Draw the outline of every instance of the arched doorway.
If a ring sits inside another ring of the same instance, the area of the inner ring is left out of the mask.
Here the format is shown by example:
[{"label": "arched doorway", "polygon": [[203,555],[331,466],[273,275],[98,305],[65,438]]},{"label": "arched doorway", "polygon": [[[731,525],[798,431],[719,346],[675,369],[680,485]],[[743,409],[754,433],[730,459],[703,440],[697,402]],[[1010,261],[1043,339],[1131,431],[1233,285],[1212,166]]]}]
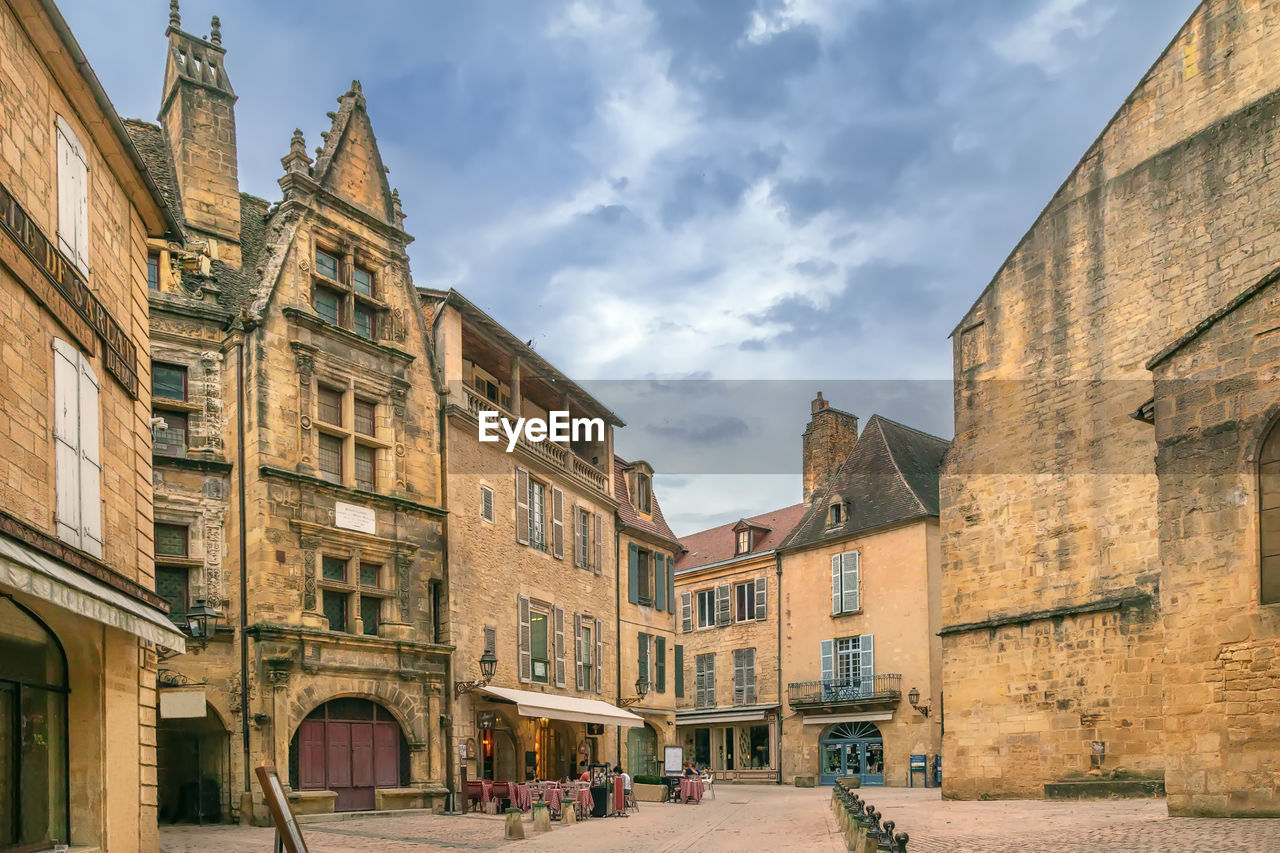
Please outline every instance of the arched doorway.
[{"label": "arched doorway", "polygon": [[68,677],[66,658],[58,638],[36,615],[10,598],[0,594],[0,848],[47,849],[54,841],[69,842],[68,739],[67,705]]},{"label": "arched doorway", "polygon": [[504,721],[493,728],[481,730],[479,738],[479,768],[480,778],[496,781],[521,781],[525,777],[522,769],[517,766],[514,734]]},{"label": "arched doorway", "polygon": [[832,725],[825,731],[821,740],[821,782],[825,785],[834,784],[835,780],[842,777],[858,777],[863,785],[884,785],[884,758],[883,739],[877,727],[870,722],[849,722]]},{"label": "arched doorway", "polygon": [[561,722],[539,718],[535,724],[535,735],[534,750],[536,758],[536,768],[534,772],[537,778],[547,780],[559,780],[567,777],[575,778],[583,771],[578,767],[579,761],[585,761],[586,757],[577,753],[577,742],[571,729]]},{"label": "arched doorway", "polygon": [[650,724],[646,723],[643,726],[629,729],[627,737],[627,760],[626,771],[633,776],[638,775],[651,775],[657,772],[656,756],[657,752],[657,737],[656,732]]},{"label": "arched doorway", "polygon": [[230,820],[229,754],[230,740],[228,731],[214,710],[207,705],[204,717],[161,717],[157,723],[158,819],[160,823],[215,823]]},{"label": "arched doorway", "polygon": [[399,724],[385,708],[367,699],[353,698],[338,698],[320,705],[309,714],[294,733],[290,748],[290,774],[292,786],[300,790],[328,790],[336,792],[335,811],[373,810],[376,803],[375,788],[402,787],[408,777],[408,749]]}]

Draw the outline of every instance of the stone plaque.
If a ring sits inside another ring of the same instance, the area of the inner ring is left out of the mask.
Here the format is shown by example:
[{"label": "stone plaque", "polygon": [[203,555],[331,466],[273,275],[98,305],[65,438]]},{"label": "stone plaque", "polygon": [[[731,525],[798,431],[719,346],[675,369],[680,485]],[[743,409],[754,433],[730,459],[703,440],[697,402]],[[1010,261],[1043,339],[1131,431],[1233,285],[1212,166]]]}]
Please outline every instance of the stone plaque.
[{"label": "stone plaque", "polygon": [[339,528],[347,529],[370,534],[376,534],[376,515],[374,509],[345,503],[340,501],[335,503],[335,518],[334,525]]}]

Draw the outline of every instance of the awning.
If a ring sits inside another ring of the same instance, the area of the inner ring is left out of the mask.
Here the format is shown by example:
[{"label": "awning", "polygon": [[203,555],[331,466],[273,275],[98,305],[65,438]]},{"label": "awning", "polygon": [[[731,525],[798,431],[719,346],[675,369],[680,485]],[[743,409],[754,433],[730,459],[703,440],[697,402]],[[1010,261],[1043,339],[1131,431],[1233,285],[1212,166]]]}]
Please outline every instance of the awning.
[{"label": "awning", "polygon": [[540,717],[573,722],[596,723],[626,727],[640,727],[645,724],[641,717],[603,701],[549,694],[532,691],[485,686],[480,691],[495,699],[515,704],[519,715],[527,717]]},{"label": "awning", "polygon": [[79,615],[132,634],[179,653],[185,652],[185,637],[161,610],[133,598],[99,581],[62,564],[6,536],[0,536],[0,584],[20,591]]},{"label": "awning", "polygon": [[684,711],[677,712],[676,721],[677,726],[713,724],[736,722],[761,721],[773,716],[777,709],[777,705],[737,707],[721,710]]},{"label": "awning", "polygon": [[891,720],[893,716],[891,711],[870,712],[830,715],[806,715],[802,724],[809,725],[817,724],[826,725],[850,722],[873,722]]}]

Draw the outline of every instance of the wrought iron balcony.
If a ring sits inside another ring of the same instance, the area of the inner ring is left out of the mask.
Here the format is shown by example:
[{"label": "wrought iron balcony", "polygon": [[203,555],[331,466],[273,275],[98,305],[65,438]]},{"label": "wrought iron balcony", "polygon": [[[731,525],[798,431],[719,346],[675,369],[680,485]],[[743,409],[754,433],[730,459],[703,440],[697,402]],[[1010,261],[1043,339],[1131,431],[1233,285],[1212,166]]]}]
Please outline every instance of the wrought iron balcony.
[{"label": "wrought iron balcony", "polygon": [[788,700],[791,707],[799,709],[822,707],[895,705],[901,698],[901,674],[875,674],[871,679],[836,679],[800,682],[793,682],[788,685]]}]

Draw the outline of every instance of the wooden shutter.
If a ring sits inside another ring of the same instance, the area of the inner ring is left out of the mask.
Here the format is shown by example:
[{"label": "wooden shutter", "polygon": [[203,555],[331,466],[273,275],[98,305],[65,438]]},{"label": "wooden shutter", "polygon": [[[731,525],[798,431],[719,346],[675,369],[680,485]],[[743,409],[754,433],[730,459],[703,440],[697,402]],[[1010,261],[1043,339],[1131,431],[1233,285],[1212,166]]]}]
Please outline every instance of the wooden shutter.
[{"label": "wooden shutter", "polygon": [[834,649],[834,641],[830,639],[820,641],[820,654],[821,678],[825,685],[833,683],[835,678]]},{"label": "wooden shutter", "polygon": [[564,500],[563,491],[553,486],[552,491],[551,511],[552,515],[552,555],[558,559],[563,559],[564,553],[564,521],[563,516]]},{"label": "wooden shutter", "polygon": [[695,659],[695,708],[701,708],[705,707],[707,703],[706,696],[706,655],[698,655]]},{"label": "wooden shutter", "polygon": [[596,619],[594,635],[595,637],[596,652],[594,664],[595,674],[595,689],[596,693],[603,693],[603,681],[602,677],[603,669],[603,624],[600,619]]},{"label": "wooden shutter", "polygon": [[54,423],[56,480],[55,493],[57,534],[58,538],[78,548],[81,542],[82,528],[80,515],[81,497],[79,481],[80,477],[79,404],[79,352],[62,339],[54,339],[54,368],[55,414]]},{"label": "wooden shutter", "polygon": [[531,670],[531,637],[530,614],[530,601],[528,597],[523,595],[518,595],[518,680],[523,683],[532,681]]},{"label": "wooden shutter", "polygon": [[676,602],[674,587],[674,576],[675,572],[674,557],[668,557],[666,561],[667,565],[667,597],[668,609],[670,613],[675,614]]},{"label": "wooden shutter", "polygon": [[657,692],[665,693],[666,689],[666,638],[662,636],[655,636],[654,664],[656,687]]},{"label": "wooden shutter", "polygon": [[675,643],[673,655],[674,681],[675,698],[684,698],[685,694],[684,651],[683,645]]},{"label": "wooden shutter", "polygon": [[603,517],[599,514],[594,514],[594,540],[593,567],[595,574],[602,575],[603,541]]},{"label": "wooden shutter", "polygon": [[755,580],[755,620],[764,621],[767,616],[767,577],[760,577]]},{"label": "wooden shutter", "polygon": [[848,613],[855,612],[860,609],[859,558],[859,552],[846,552],[842,557],[842,612]]},{"label": "wooden shutter", "polygon": [[655,608],[660,612],[667,611],[667,575],[666,562],[664,555],[655,551],[652,555],[654,571]]},{"label": "wooden shutter", "polygon": [[684,590],[681,594],[681,624],[683,633],[690,633],[693,629],[692,606],[692,593]]},{"label": "wooden shutter", "polygon": [[481,513],[483,519],[490,522],[494,522],[493,490],[486,486],[481,486]]},{"label": "wooden shutter", "polygon": [[714,653],[707,654],[706,680],[707,702],[710,707],[716,706],[716,678],[715,665],[716,657]]},{"label": "wooden shutter", "polygon": [[754,705],[757,700],[755,660],[755,649],[751,648],[744,651],[744,705]]},{"label": "wooden shutter", "polygon": [[745,689],[746,673],[745,669],[746,655],[746,650],[742,649],[733,650],[734,672],[733,705],[738,706],[745,704]]},{"label": "wooden shutter", "polygon": [[869,634],[859,636],[859,663],[860,695],[867,696],[874,694],[874,666],[873,635]]},{"label": "wooden shutter", "polygon": [[299,749],[299,789],[320,790],[326,786],[325,767],[325,722],[321,720],[303,720],[298,729]]},{"label": "wooden shutter", "polygon": [[87,164],[83,150],[77,137],[66,121],[59,116],[57,122],[58,164],[58,225],[57,230],[60,247],[84,275],[88,276],[88,246]]},{"label": "wooden shutter", "polygon": [[582,624],[582,614],[574,612],[575,661],[575,688],[580,691],[583,689],[584,673],[584,654]]},{"label": "wooden shutter", "polygon": [[567,686],[564,621],[564,611],[562,606],[555,606],[553,610],[554,632],[555,651],[554,655],[555,679],[555,685],[562,688]]},{"label": "wooden shutter", "polygon": [[729,584],[720,584],[715,589],[715,623],[718,628],[731,624],[731,588]]},{"label": "wooden shutter", "polygon": [[832,600],[832,614],[838,614],[842,612],[842,562],[841,555],[838,554],[831,557],[831,578]]},{"label": "wooden shutter", "polygon": [[515,472],[516,532],[516,539],[518,543],[527,545],[530,543],[529,474],[526,469],[517,467]]},{"label": "wooden shutter", "polygon": [[576,503],[572,505],[571,514],[571,522],[573,529],[573,565],[576,567],[582,567],[582,531],[579,516],[580,510]]},{"label": "wooden shutter", "polygon": [[652,687],[652,681],[650,669],[650,658],[649,635],[643,632],[637,633],[637,672],[638,678],[649,681]]},{"label": "wooden shutter", "polygon": [[636,543],[629,543],[628,548],[628,588],[627,597],[630,604],[638,604],[639,600],[639,551]]},{"label": "wooden shutter", "polygon": [[79,486],[80,513],[82,532],[81,549],[96,557],[101,557],[103,546],[99,417],[99,383],[87,360],[81,356],[79,382],[79,411],[80,467]]}]

